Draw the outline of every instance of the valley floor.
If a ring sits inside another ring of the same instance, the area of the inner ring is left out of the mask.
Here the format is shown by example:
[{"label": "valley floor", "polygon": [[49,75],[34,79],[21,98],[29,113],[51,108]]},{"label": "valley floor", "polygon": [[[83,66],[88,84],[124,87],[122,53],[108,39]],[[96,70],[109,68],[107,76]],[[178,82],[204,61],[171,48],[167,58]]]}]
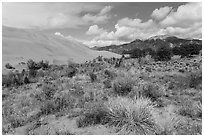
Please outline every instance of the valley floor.
[{"label": "valley floor", "polygon": [[137,59],[124,59],[119,67],[115,67],[116,59],[96,59],[93,61],[78,65],[76,73],[70,77],[70,68],[66,67],[55,66],[47,70],[38,70],[36,77],[32,79],[34,82],[17,86],[13,85],[8,87],[4,86],[2,93],[2,134],[35,135],[101,135],[120,134],[125,135],[129,134],[140,135],[146,134],[151,135],[192,135],[202,134],[202,58],[200,54],[196,57],[179,59],[174,58],[166,62],[155,62],[150,58],[142,58],[139,64]]}]

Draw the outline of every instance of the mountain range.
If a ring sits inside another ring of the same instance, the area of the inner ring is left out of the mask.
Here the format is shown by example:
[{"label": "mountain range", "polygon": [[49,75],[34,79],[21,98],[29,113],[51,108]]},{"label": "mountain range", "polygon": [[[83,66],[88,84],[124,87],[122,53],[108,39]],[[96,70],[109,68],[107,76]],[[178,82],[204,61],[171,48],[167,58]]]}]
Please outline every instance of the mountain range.
[{"label": "mountain range", "polygon": [[131,42],[119,45],[113,45],[102,47],[94,47],[91,49],[102,51],[110,51],[118,54],[129,53],[135,49],[137,48],[142,50],[150,48],[156,51],[157,50],[162,47],[165,46],[172,48],[174,47],[178,47],[182,45],[191,44],[198,44],[202,46],[202,40],[196,39],[187,39],[179,38],[175,36],[164,35],[160,35],[158,36],[150,37],[150,38],[143,40],[137,39]]}]

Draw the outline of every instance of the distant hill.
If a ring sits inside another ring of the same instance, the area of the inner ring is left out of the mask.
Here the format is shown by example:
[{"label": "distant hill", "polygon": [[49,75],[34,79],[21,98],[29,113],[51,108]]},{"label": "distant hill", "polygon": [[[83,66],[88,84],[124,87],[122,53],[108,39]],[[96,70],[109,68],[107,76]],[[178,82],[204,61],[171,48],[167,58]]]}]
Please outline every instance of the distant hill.
[{"label": "distant hill", "polygon": [[92,48],[95,50],[104,51],[110,51],[118,54],[127,53],[132,53],[130,52],[137,48],[138,48],[142,50],[145,49],[150,48],[156,51],[157,50],[162,47],[164,46],[171,47],[178,47],[182,45],[189,44],[199,44],[202,48],[202,41],[197,39],[184,39],[173,36],[165,35],[161,35],[157,36],[151,37],[149,39],[143,40],[137,39],[131,42],[125,44],[119,45],[113,45],[102,47],[96,47]]},{"label": "distant hill", "polygon": [[39,31],[30,30],[26,29],[20,29],[3,26],[2,27],[2,56],[3,60],[2,64],[4,67],[5,63],[16,64],[20,62],[25,62],[29,59],[32,59],[36,61],[45,60],[49,60],[50,64],[54,63],[55,64],[67,64],[68,61],[71,60],[77,63],[86,62],[84,61],[90,60],[97,57],[97,56],[101,55],[105,57],[120,57],[120,55],[113,53],[105,51],[96,51],[89,48],[81,43],[78,42],[73,40],[69,40],[60,36],[52,35],[45,34]]}]

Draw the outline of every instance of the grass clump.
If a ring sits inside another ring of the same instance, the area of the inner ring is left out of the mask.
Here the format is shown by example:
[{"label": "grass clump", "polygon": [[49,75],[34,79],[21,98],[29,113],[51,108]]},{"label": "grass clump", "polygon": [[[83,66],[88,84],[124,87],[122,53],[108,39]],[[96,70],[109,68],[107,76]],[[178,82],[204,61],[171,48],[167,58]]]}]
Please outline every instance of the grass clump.
[{"label": "grass clump", "polygon": [[184,98],[181,102],[180,107],[179,105],[178,113],[183,116],[185,116],[193,118],[201,118],[202,116],[202,105],[200,101],[198,101],[196,102],[191,100],[187,98]]},{"label": "grass clump", "polygon": [[154,119],[153,114],[154,109],[152,104],[151,100],[150,100],[146,98],[141,98],[134,100],[124,97],[118,97],[116,98],[111,98],[106,105],[106,106],[108,110],[107,115],[108,123],[110,126],[114,126],[118,128],[119,132],[123,134],[138,134],[142,135],[147,134],[155,134],[155,132],[157,128],[157,126]]}]

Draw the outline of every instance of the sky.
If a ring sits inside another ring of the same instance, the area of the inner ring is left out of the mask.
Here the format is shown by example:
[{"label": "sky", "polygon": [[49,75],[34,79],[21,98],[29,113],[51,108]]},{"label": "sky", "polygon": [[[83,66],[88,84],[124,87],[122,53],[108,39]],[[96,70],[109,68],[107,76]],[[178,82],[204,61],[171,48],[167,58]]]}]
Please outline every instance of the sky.
[{"label": "sky", "polygon": [[115,43],[116,45],[126,43],[138,39],[146,39],[153,36],[160,35],[172,35],[184,38],[195,38],[202,39],[202,3],[170,2],[119,2],[108,3],[106,2],[84,2],[86,3],[78,2],[60,2],[56,3],[50,2],[28,2],[30,3],[11,2],[5,3],[4,1],[2,8],[2,24],[5,26],[27,29],[31,29],[54,35],[58,35],[65,38],[78,41],[90,47],[99,46],[107,46]]}]

